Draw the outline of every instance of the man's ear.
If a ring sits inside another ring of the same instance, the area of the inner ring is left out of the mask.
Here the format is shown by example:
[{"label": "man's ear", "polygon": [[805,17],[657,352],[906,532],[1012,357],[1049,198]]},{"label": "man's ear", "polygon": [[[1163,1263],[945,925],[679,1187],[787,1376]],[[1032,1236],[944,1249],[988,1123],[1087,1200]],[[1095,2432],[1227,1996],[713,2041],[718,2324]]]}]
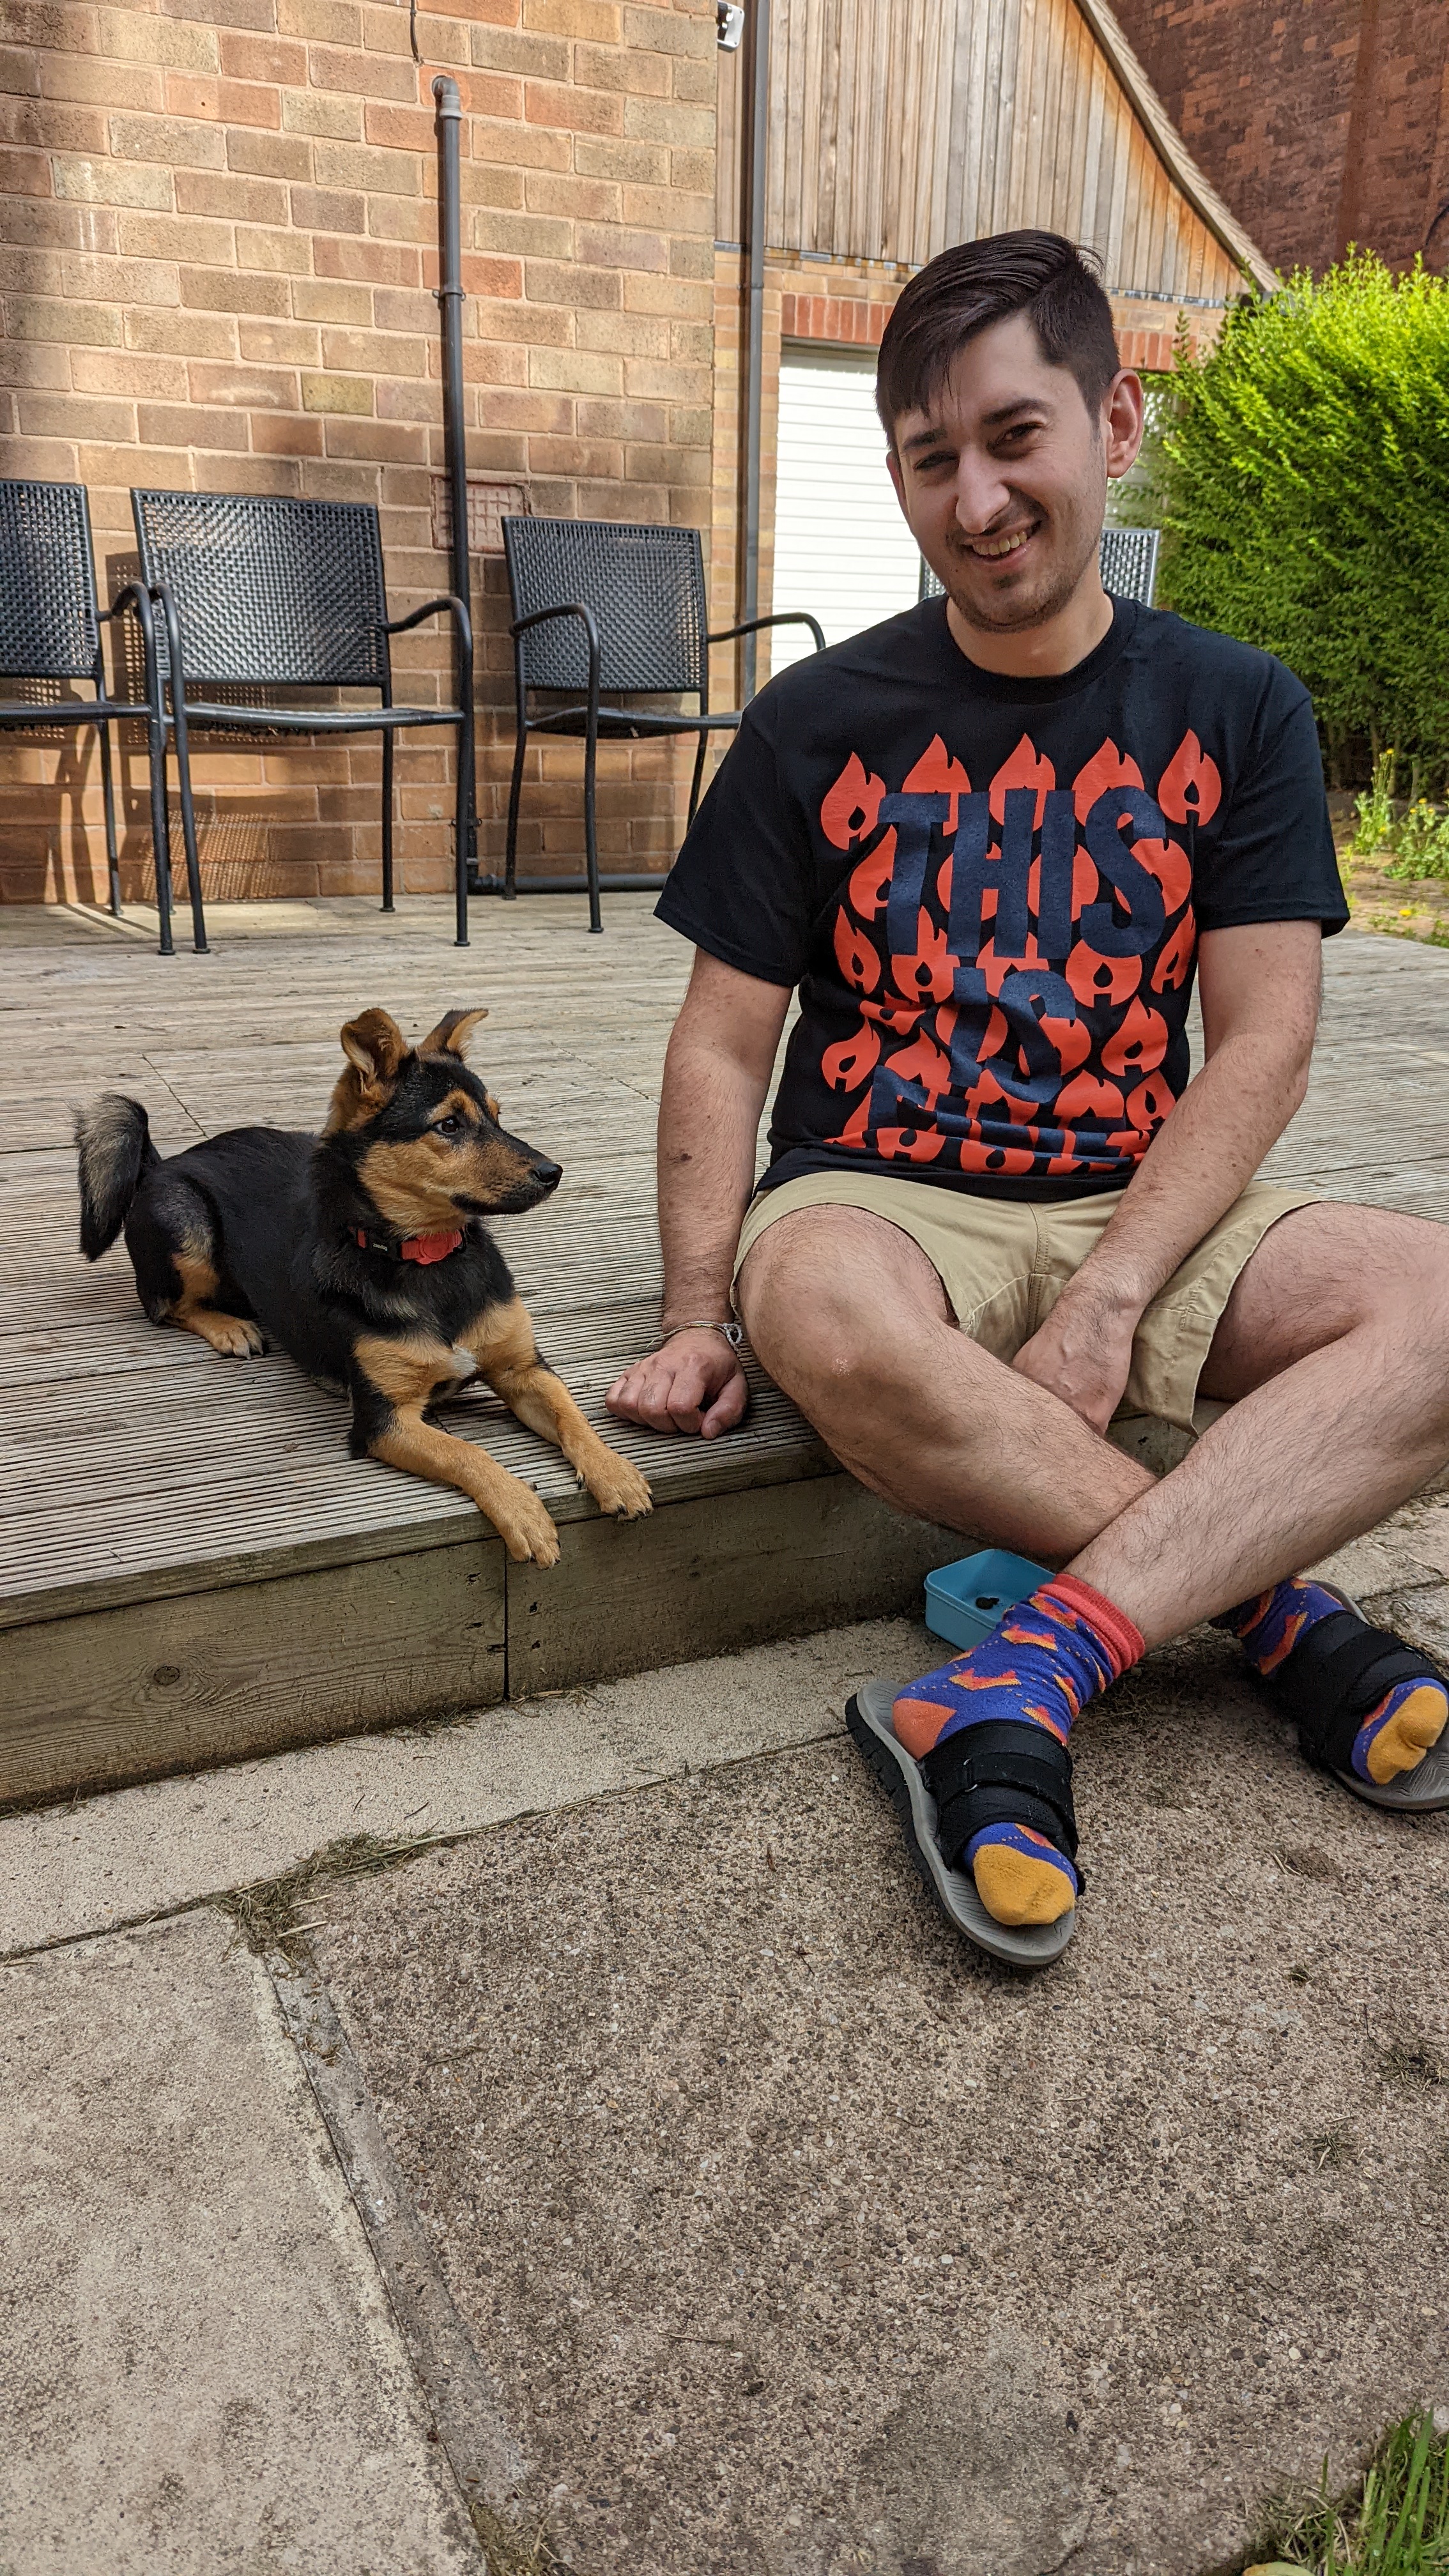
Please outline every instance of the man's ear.
[{"label": "man's ear", "polygon": [[410,1050],[400,1028],[385,1009],[371,1008],[344,1026],[340,1033],[340,1041],[345,1054],[368,1088],[379,1088],[392,1081]]},{"label": "man's ear", "polygon": [[420,1041],[417,1052],[424,1056],[449,1052],[461,1059],[466,1056],[468,1039],[473,1028],[489,1015],[485,1006],[468,1010],[452,1011],[446,1014],[429,1034]]}]

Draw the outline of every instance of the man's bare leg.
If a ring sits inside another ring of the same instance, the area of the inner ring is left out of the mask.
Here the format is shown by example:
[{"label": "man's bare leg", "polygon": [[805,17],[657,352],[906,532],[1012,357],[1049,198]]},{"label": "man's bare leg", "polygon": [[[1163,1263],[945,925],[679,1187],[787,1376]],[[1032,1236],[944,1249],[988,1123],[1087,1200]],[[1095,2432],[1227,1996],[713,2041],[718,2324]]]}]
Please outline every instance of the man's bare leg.
[{"label": "man's bare leg", "polygon": [[[1432,1474],[1449,1453],[1449,1249],[1441,1229],[1379,1212],[1327,1207],[1296,1212],[1272,1230],[1243,1272],[1215,1338],[1201,1391],[1235,1405],[1173,1474],[1157,1485],[1042,1390],[991,1360],[951,1327],[939,1279],[908,1236],[853,1211],[816,1211],[779,1223],[776,1260],[756,1267],[771,1235],[761,1238],[742,1277],[742,1302],[757,1349],[857,1475],[898,1504],[1062,1561],[1067,1528],[1104,1517],[1068,1569],[1089,1592],[1066,1605],[1057,1645],[1066,1665],[1031,1678],[1040,1722],[1063,1687],[1052,1730],[1064,1735],[1087,1695],[1120,1668],[1121,1611],[1149,1645],[1267,1588],[1373,1523]],[[919,1755],[963,1724],[1019,1708],[1022,1657],[1044,1641],[1023,1635],[1002,1659],[981,1648],[896,1702],[896,1735]],[[1076,1881],[1040,1837],[996,1832],[968,1848],[980,1895],[1002,1921],[1053,1921],[1071,1901]],[[1422,1693],[1383,1722],[1392,1768],[1408,1767],[1443,1726],[1442,1695]],[[1117,1647],[1091,1671],[1092,1657],[1115,1637]]]},{"label": "man's bare leg", "polygon": [[1421,1486],[1449,1458],[1449,1232],[1421,1220],[1377,1210],[1324,1205],[1294,1211],[1271,1229],[1244,1270],[1224,1313],[1202,1381],[1202,1393],[1232,1402],[1174,1473],[1144,1490],[1073,1559],[1069,1570],[1114,1601],[1154,1644],[1267,1588],[1367,1529]]},{"label": "man's bare leg", "polygon": [[738,1290],[742,1313],[757,1356],[857,1479],[902,1509],[1060,1565],[1152,1488],[1151,1474],[1091,1429],[1067,1404],[979,1348],[953,1325],[939,1276],[912,1238],[882,1218],[850,1207],[822,1207],[782,1217],[759,1238],[743,1266]]}]

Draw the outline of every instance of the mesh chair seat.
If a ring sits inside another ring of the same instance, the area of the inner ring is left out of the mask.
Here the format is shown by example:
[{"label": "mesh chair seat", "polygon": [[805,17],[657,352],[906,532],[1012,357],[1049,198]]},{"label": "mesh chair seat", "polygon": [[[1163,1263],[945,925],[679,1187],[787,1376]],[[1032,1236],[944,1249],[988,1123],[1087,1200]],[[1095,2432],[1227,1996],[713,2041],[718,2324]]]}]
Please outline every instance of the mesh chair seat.
[{"label": "mesh chair seat", "polygon": [[[459,945],[467,942],[467,867],[473,755],[472,633],[466,601],[438,597],[400,621],[388,617],[378,510],[371,504],[135,489],[131,497],[144,578],[164,605],[165,641],[158,636],[162,687],[170,683],[171,703],[165,721],[176,744],[183,824],[189,857],[196,843],[187,728],[195,722],[211,733],[380,734],[382,738],[382,909],[393,910],[393,747],[399,731],[450,724],[458,733],[455,876]],[[456,629],[460,705],[394,704],[390,637],[446,609]],[[205,697],[206,688],[360,689],[378,692],[376,707],[254,704]]]}]

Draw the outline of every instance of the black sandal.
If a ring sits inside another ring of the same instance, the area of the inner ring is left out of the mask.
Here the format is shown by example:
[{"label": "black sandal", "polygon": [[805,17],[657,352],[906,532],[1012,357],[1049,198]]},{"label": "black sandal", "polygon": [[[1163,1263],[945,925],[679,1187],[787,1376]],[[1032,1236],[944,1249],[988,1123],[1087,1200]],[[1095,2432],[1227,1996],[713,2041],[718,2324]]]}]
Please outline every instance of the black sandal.
[{"label": "black sandal", "polygon": [[1367,1621],[1349,1595],[1324,1585],[1343,1606],[1308,1629],[1267,1682],[1297,1726],[1299,1746],[1306,1759],[1367,1803],[1393,1812],[1424,1814],[1449,1808],[1449,1725],[1412,1770],[1383,1785],[1361,1779],[1351,1768],[1352,1745],[1365,1719],[1397,1681],[1437,1681],[1449,1694],[1449,1684],[1431,1657]]},{"label": "black sandal", "polygon": [[844,1714],[851,1737],[893,1805],[914,1866],[953,1928],[990,1956],[1018,1967],[1040,1968],[1058,1960],[1076,1932],[1075,1907],[1050,1924],[1013,1926],[998,1922],[983,1905],[970,1872],[952,1865],[971,1837],[990,1823],[1013,1822],[1040,1833],[1075,1863],[1077,1840],[1071,1793],[1072,1762],[1068,1750],[1044,1729],[1026,1720],[989,1720],[957,1732],[918,1763],[894,1735],[893,1702],[910,1685],[877,1680],[850,1697]]}]

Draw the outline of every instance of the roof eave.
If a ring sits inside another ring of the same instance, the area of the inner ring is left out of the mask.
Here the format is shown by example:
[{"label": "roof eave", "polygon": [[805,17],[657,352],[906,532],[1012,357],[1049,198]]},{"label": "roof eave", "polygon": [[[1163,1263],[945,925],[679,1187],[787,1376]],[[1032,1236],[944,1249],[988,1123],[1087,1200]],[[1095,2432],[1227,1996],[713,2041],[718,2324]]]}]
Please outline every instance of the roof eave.
[{"label": "roof eave", "polygon": [[1276,293],[1282,281],[1190,155],[1107,0],[1076,0],[1076,5],[1116,75],[1171,178],[1217,240],[1264,295]]}]

